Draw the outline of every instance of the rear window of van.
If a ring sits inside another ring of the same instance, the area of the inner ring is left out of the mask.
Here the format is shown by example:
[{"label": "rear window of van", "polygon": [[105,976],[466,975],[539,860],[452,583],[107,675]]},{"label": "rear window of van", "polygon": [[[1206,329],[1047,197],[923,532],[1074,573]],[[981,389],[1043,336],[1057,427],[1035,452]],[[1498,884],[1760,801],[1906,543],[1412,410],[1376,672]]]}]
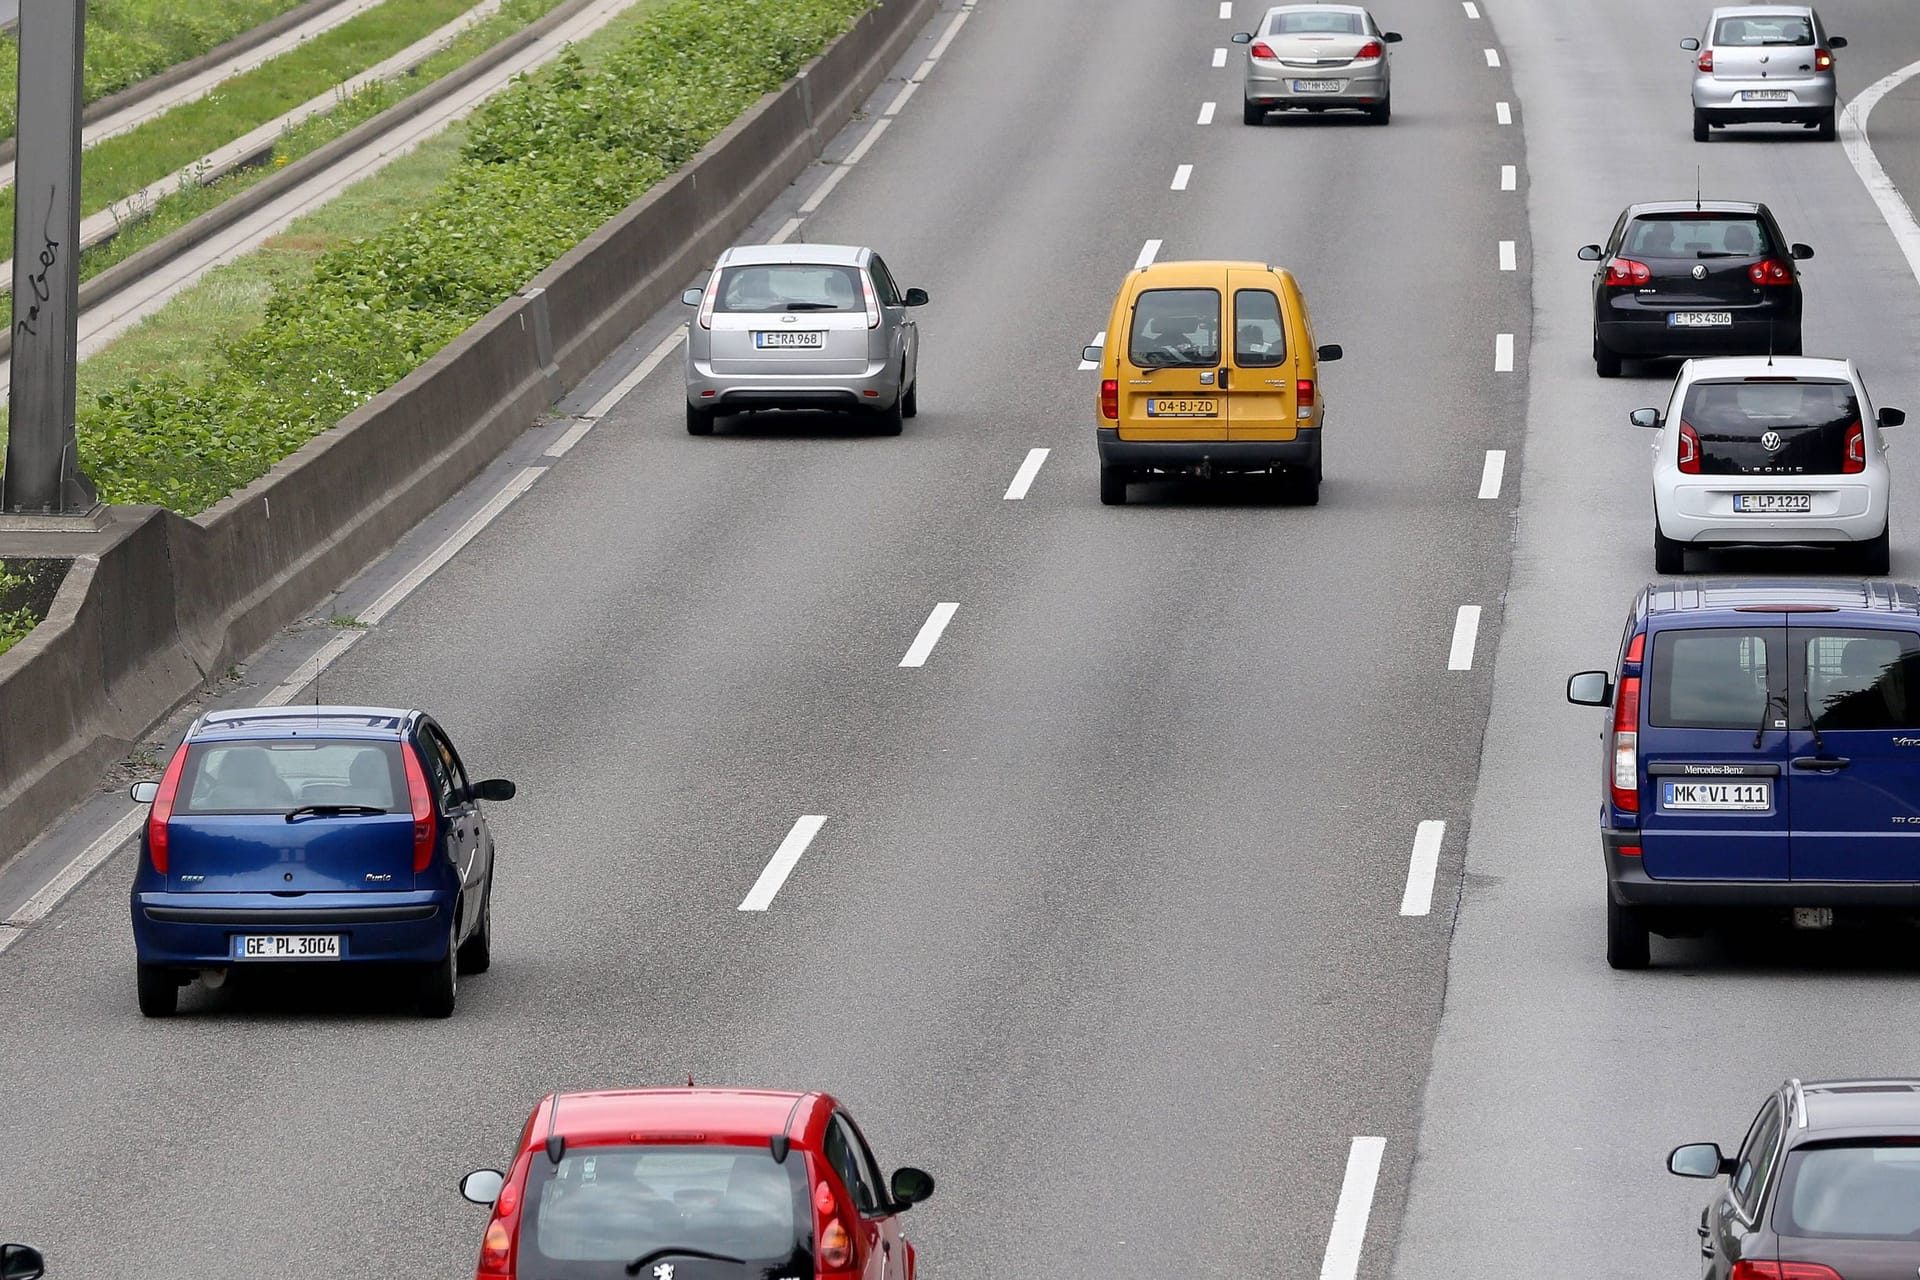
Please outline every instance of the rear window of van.
[{"label": "rear window of van", "polygon": [[1668,630],[1654,636],[1650,672],[1649,721],[1663,727],[1758,730],[1768,709],[1771,663],[1778,660],[1767,635],[1759,630],[1732,629]]}]

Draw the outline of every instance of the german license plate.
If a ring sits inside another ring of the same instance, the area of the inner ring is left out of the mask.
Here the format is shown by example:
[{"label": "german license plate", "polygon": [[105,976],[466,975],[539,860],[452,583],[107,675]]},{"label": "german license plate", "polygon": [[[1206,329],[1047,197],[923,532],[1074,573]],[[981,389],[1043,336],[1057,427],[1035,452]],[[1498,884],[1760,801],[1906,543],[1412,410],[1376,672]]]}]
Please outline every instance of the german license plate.
[{"label": "german license plate", "polygon": [[1213,399],[1189,398],[1150,398],[1147,402],[1147,413],[1149,417],[1163,417],[1188,418],[1217,416],[1217,401]]},{"label": "german license plate", "polygon": [[336,935],[276,934],[272,935],[239,935],[234,938],[234,958],[242,960],[336,960],[341,958],[341,937]]},{"label": "german license plate", "polygon": [[824,346],[824,331],[755,331],[756,346],[760,348],[818,349]]},{"label": "german license plate", "polygon": [[1661,805],[1663,809],[1689,811],[1764,811],[1772,808],[1771,780],[1744,782],[1711,782],[1666,780],[1661,783]]},{"label": "german license plate", "polygon": [[1336,79],[1296,79],[1291,82],[1293,91],[1300,93],[1328,93],[1337,92],[1345,87],[1345,81]]},{"label": "german license plate", "polygon": [[1732,316],[1730,311],[1676,311],[1669,313],[1668,322],[1671,327],[1726,327],[1732,324]]},{"label": "german license plate", "polygon": [[1784,90],[1749,90],[1742,92],[1742,100],[1748,102],[1784,102],[1788,100],[1788,93]]},{"label": "german license plate", "polygon": [[1733,504],[1735,512],[1758,514],[1789,513],[1809,513],[1811,509],[1811,494],[1774,493],[1756,494],[1734,494]]}]

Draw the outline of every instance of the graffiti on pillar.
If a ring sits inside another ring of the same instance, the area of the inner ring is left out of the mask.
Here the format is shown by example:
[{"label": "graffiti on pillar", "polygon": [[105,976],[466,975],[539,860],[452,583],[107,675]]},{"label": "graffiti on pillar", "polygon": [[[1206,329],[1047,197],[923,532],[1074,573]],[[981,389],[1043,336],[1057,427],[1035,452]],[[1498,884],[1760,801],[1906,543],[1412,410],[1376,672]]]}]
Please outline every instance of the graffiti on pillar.
[{"label": "graffiti on pillar", "polygon": [[28,307],[26,317],[16,320],[16,335],[38,336],[37,324],[42,304],[51,299],[50,272],[59,260],[60,241],[51,235],[53,217],[58,205],[58,187],[50,188],[47,217],[42,229],[43,245],[39,254],[40,270],[29,276],[28,281],[36,300]]}]

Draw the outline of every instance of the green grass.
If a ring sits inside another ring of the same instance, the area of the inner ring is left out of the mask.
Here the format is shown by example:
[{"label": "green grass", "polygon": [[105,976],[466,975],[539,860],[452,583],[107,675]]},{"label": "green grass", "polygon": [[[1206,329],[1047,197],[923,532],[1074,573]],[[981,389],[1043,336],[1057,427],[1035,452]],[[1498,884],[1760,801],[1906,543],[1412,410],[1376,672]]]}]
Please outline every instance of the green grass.
[{"label": "green grass", "polygon": [[[93,213],[190,164],[259,125],[280,116],[403,49],[469,10],[476,0],[391,0],[301,45],[249,72],[222,83],[212,94],[179,107],[135,129],[88,148],[82,156],[81,200],[83,215]],[[0,228],[14,225],[14,190],[0,191]]]},{"label": "green grass", "polygon": [[[85,38],[84,98],[90,103],[200,54],[295,7],[301,0],[93,0],[88,7]],[[0,36],[0,137],[12,137],[16,123],[18,49],[17,32]]]},{"label": "green grass", "polygon": [[44,618],[69,564],[66,560],[29,559],[12,561],[0,560],[0,654],[4,654]]}]

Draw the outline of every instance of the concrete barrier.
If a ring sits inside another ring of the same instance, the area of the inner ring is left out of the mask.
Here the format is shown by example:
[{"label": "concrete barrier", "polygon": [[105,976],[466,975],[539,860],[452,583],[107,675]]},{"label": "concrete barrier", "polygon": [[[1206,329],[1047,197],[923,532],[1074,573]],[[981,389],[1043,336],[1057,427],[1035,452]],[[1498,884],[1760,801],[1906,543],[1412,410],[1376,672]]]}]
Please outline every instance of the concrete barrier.
[{"label": "concrete barrier", "polygon": [[937,5],[937,0],[885,0],[782,88],[767,95],[674,175],[652,189],[407,378],[298,450],[259,480],[191,520],[151,507],[121,508],[69,573],[46,620],[0,659],[0,861],[6,860],[88,792],[106,768],[178,706],[366,565],[453,494],[679,290],[813,160],[881,79]]}]

